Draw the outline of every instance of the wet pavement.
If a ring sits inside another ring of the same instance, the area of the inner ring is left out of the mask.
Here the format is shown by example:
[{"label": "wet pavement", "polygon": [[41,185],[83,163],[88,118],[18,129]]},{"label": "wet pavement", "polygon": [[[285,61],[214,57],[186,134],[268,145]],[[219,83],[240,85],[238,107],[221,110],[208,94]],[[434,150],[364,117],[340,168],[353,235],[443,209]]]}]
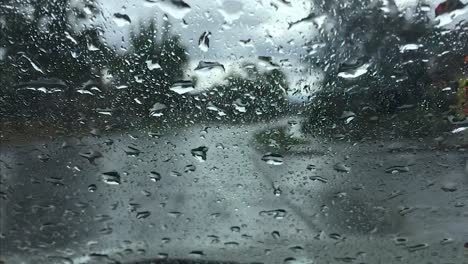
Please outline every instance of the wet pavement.
[{"label": "wet pavement", "polygon": [[6,263],[131,263],[136,260],[171,259],[218,260],[248,263],[468,263],[468,196],[467,151],[463,149],[437,147],[432,141],[418,140],[350,142],[303,136],[296,131],[295,136],[300,137],[302,143],[280,148],[260,144],[255,138],[256,133],[287,124],[292,118],[263,125],[198,125],[188,128],[163,131],[136,131],[129,133],[61,137],[53,140],[2,144],[1,152],[1,174],[0,199],[2,260]]}]

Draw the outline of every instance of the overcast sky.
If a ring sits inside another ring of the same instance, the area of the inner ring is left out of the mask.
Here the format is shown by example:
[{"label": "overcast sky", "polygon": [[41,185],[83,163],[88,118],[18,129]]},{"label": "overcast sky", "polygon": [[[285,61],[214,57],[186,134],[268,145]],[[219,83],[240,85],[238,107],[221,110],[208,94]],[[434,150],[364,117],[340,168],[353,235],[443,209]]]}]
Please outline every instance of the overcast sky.
[{"label": "overcast sky", "polygon": [[[167,7],[169,5],[152,4],[145,0],[100,0],[103,15],[108,18],[103,25],[106,30],[106,38],[109,43],[114,43],[120,46],[122,37],[127,40],[130,29],[137,27],[140,22],[154,19],[162,26],[164,13],[173,26],[172,32],[181,36],[181,40],[188,50],[189,55],[192,60],[187,73],[191,75],[197,75],[200,81],[200,86],[206,86],[221,81],[224,75],[221,71],[214,71],[201,75],[192,71],[200,60],[215,61],[225,64],[226,72],[238,71],[240,62],[253,62],[258,63],[257,56],[272,56],[275,62],[285,59],[289,60],[282,69],[287,74],[290,85],[299,86],[316,81],[317,74],[296,73],[300,71],[307,70],[300,60],[306,53],[304,43],[310,40],[317,30],[312,23],[300,23],[288,30],[289,23],[296,21],[309,15],[312,8],[311,1],[292,1],[289,5],[280,0],[188,0],[184,1],[191,7],[187,12],[173,10]],[[205,52],[198,47],[198,39],[205,30],[211,32],[209,49]],[[118,23],[121,21],[112,18],[114,13],[127,14],[133,22],[130,23]],[[247,44],[240,42],[250,40]],[[300,79],[305,79],[300,83]]]},{"label": "overcast sky", "polygon": [[[227,72],[237,71],[239,64],[245,61],[258,62],[257,56],[272,56],[275,62],[287,59],[290,66],[281,68],[287,75],[291,87],[296,88],[316,82],[318,77],[316,72],[310,72],[308,65],[301,62],[301,58],[306,55],[305,42],[310,41],[317,32],[317,26],[310,22],[299,23],[288,29],[290,23],[308,16],[313,9],[311,1],[285,0],[184,0],[191,8],[172,8],[169,0],[99,0],[102,13],[108,19],[102,24],[106,31],[106,39],[120,47],[122,36],[126,41],[132,27],[137,27],[140,22],[154,19],[162,25],[164,14],[173,25],[172,32],[181,36],[182,43],[188,48],[188,52],[192,61],[187,72],[188,75],[198,75],[193,70],[200,60],[221,62],[225,65]],[[206,86],[211,83],[220,81],[224,75],[221,71],[214,71],[208,75],[198,76],[201,80],[201,86]],[[211,32],[210,47],[206,52],[198,47],[198,39],[205,30]],[[400,11],[413,8],[418,0],[395,0]],[[120,20],[112,18],[114,13],[128,14],[132,23],[124,23]],[[327,19],[334,19],[320,16],[314,20],[315,24],[327,23]],[[442,1],[427,1],[432,11]],[[246,45],[240,41],[252,40]]]}]

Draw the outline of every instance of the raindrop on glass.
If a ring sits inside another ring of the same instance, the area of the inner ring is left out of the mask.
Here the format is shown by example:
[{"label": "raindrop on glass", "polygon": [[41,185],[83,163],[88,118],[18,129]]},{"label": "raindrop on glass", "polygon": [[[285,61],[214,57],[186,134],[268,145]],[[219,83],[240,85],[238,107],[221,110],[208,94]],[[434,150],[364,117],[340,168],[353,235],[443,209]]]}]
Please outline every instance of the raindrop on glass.
[{"label": "raindrop on glass", "polygon": [[279,154],[269,153],[267,154],[265,154],[262,158],[263,161],[270,165],[282,165],[284,161],[283,156]]},{"label": "raindrop on glass", "polygon": [[194,90],[194,85],[192,81],[188,80],[180,80],[175,82],[174,82],[170,89],[172,91],[180,95],[183,94],[188,93]]},{"label": "raindrop on glass", "polygon": [[204,32],[200,37],[198,43],[199,48],[203,51],[206,52],[208,51],[209,47],[209,39],[211,35],[211,32]]},{"label": "raindrop on glass", "polygon": [[102,173],[102,179],[104,183],[111,185],[118,185],[121,183],[120,174],[115,171],[112,171],[108,172]]},{"label": "raindrop on glass", "polygon": [[186,165],[184,169],[184,172],[187,173],[194,172],[196,169],[195,165],[191,164],[187,165]]},{"label": "raindrop on glass", "polygon": [[181,19],[191,11],[191,6],[182,0],[145,0],[145,6],[156,6],[165,13],[166,13],[173,17],[177,19]]},{"label": "raindrop on glass", "polygon": [[89,151],[80,153],[79,154],[80,156],[87,159],[91,164],[94,164],[95,159],[103,157],[102,156],[102,154],[100,152],[92,150]]},{"label": "raindrop on glass", "polygon": [[204,256],[204,252],[203,251],[195,250],[197,251],[192,251],[189,253],[189,257],[199,258]]},{"label": "raindrop on glass", "polygon": [[271,217],[277,219],[283,219],[287,214],[286,210],[281,209],[278,209],[274,210],[267,210],[261,211],[259,212],[259,216],[266,217]]},{"label": "raindrop on glass", "polygon": [[115,23],[116,23],[118,27],[122,27],[130,24],[131,23],[131,19],[130,18],[127,14],[116,13],[115,12],[113,16]]},{"label": "raindrop on glass", "polygon": [[138,212],[136,216],[137,219],[143,219],[148,217],[152,214],[148,211],[140,211],[142,212]]},{"label": "raindrop on glass", "polygon": [[445,192],[454,192],[458,190],[457,184],[454,182],[446,182],[442,184],[441,189]]},{"label": "raindrop on glass", "polygon": [[346,165],[343,163],[336,163],[333,167],[335,171],[347,173],[350,172],[351,168]]},{"label": "raindrop on glass", "polygon": [[280,237],[280,233],[277,231],[273,231],[271,234],[274,239],[279,239]]},{"label": "raindrop on glass", "polygon": [[411,252],[417,251],[425,249],[429,247],[429,245],[425,243],[420,243],[422,244],[418,244],[410,246],[407,247],[408,251]]},{"label": "raindrop on glass", "polygon": [[153,171],[151,172],[150,173],[150,180],[154,182],[159,182],[162,178],[160,174],[160,173]]},{"label": "raindrop on glass", "polygon": [[200,61],[196,68],[193,70],[201,72],[204,71],[209,71],[215,69],[220,69],[225,72],[225,68],[223,64],[216,62],[204,61]]},{"label": "raindrop on glass", "polygon": [[205,162],[207,158],[207,155],[208,147],[204,146],[200,146],[200,147],[192,149],[191,152],[192,156],[200,162]]},{"label": "raindrop on glass", "polygon": [[97,186],[94,184],[92,184],[88,186],[88,191],[91,192],[91,193],[96,191],[97,190]]}]

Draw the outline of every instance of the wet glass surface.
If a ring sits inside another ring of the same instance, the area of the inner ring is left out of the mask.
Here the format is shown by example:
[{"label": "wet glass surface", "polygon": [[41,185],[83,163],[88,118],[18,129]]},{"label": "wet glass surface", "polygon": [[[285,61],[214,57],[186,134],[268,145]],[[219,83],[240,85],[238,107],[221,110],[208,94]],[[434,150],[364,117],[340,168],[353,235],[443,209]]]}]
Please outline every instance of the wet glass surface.
[{"label": "wet glass surface", "polygon": [[467,1],[365,0],[328,1],[242,0],[143,0],[139,1],[81,0],[5,0],[0,3],[0,263],[398,263],[468,263],[468,5]]}]

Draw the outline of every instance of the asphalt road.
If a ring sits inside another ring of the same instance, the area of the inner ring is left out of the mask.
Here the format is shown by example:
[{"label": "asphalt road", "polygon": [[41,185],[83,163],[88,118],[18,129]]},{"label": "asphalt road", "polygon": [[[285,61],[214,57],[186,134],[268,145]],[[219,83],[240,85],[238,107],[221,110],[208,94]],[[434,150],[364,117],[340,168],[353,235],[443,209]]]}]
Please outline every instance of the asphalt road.
[{"label": "asphalt road", "polygon": [[306,137],[303,143],[287,149],[261,145],[253,139],[256,133],[272,127],[288,126],[286,119],[262,125],[198,125],[188,128],[152,133],[141,131],[118,134],[107,134],[3,144],[0,153],[0,211],[1,215],[0,258],[6,263],[121,263],[162,258],[235,261],[246,263],[468,263],[468,196],[467,152],[463,149],[436,148],[431,140],[388,142],[384,139],[367,142],[332,141],[320,138]]}]

